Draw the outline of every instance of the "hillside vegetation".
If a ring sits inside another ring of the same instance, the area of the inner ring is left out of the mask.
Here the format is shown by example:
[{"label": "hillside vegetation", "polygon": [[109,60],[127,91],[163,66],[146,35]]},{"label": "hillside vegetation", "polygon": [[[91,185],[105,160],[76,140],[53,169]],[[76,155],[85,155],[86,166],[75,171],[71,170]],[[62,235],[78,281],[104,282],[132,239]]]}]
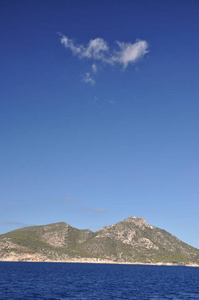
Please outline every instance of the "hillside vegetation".
[{"label": "hillside vegetation", "polygon": [[64,222],[40,226],[35,226],[23,228],[0,235],[0,261],[82,261],[104,262],[133,263],[150,263],[154,264],[159,263],[184,264],[182,265],[195,264],[199,265],[199,250],[181,241],[171,234],[163,230],[148,224],[143,218],[132,217],[110,226],[104,227],[97,232],[93,232],[89,230],[80,230],[75,228]]}]

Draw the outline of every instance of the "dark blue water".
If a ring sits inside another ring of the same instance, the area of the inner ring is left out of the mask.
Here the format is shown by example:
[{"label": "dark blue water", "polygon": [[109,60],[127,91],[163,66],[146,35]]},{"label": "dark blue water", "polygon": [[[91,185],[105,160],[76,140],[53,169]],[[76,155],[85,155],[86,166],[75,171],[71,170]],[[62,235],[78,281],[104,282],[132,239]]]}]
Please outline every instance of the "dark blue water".
[{"label": "dark blue water", "polygon": [[142,300],[149,299],[153,300],[158,299],[199,299],[199,268],[179,267],[151,266],[129,265],[82,264],[56,263],[16,263],[0,262],[0,299],[36,299],[52,299],[50,300],[73,299],[135,299]]}]

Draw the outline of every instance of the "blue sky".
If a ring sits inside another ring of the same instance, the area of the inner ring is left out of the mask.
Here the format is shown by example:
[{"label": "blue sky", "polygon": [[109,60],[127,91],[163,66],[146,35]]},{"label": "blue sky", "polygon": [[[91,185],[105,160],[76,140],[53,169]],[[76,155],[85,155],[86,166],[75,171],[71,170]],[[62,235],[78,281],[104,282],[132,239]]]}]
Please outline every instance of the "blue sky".
[{"label": "blue sky", "polygon": [[0,78],[1,83],[0,98],[0,234],[27,225],[38,225],[64,221],[77,228],[89,228],[95,231],[106,225],[110,225],[131,216],[143,217],[152,225],[165,229],[184,241],[199,248],[199,217],[199,167],[198,163],[199,141],[199,20],[198,16],[199,4],[198,0],[182,1],[137,0],[133,1],[54,1],[50,0],[36,1],[4,1],[0,2],[0,31],[1,35],[0,54],[1,59]]}]

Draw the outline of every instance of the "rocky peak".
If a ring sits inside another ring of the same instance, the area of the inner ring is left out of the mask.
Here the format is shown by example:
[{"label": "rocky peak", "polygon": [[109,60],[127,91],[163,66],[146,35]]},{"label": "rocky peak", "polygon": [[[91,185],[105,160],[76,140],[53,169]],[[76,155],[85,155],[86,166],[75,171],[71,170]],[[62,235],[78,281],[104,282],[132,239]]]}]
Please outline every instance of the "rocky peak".
[{"label": "rocky peak", "polygon": [[199,266],[199,250],[192,247],[184,243],[169,233],[163,230],[148,224],[145,219],[136,217],[131,217],[112,225],[104,227],[95,233],[88,230],[80,230],[64,222],[40,226],[35,226],[19,229],[0,236],[0,260],[27,260],[69,261],[74,259],[77,261],[85,258],[94,260],[105,259],[116,262],[151,263],[178,263],[182,264],[195,263]]},{"label": "rocky peak", "polygon": [[130,223],[142,229],[145,227],[151,228],[152,230],[153,226],[149,225],[145,219],[140,217],[137,217],[133,216],[135,217],[130,217],[124,220],[123,222],[128,223]]}]

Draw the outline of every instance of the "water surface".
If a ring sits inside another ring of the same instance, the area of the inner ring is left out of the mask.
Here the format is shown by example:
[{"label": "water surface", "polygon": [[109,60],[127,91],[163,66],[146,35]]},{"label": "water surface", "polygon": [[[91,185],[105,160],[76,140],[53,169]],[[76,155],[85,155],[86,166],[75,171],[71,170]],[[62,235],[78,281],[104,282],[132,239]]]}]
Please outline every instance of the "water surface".
[{"label": "water surface", "polygon": [[52,300],[75,299],[132,299],[145,300],[149,299],[153,300],[158,299],[182,299],[186,300],[193,299],[199,299],[199,268],[183,267],[150,266],[136,265],[122,265],[100,264],[44,263],[0,262],[0,300],[9,299],[47,299]]}]

